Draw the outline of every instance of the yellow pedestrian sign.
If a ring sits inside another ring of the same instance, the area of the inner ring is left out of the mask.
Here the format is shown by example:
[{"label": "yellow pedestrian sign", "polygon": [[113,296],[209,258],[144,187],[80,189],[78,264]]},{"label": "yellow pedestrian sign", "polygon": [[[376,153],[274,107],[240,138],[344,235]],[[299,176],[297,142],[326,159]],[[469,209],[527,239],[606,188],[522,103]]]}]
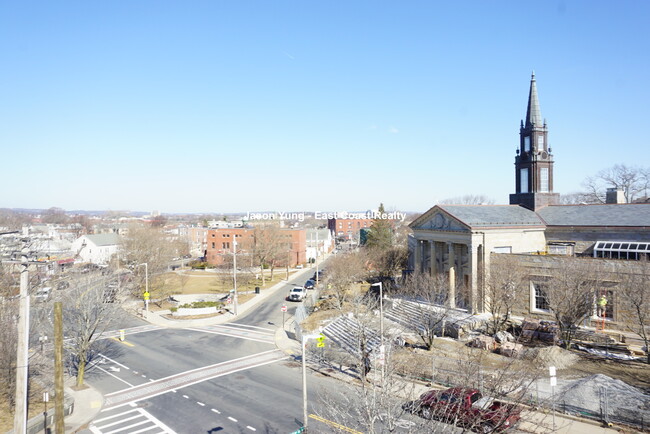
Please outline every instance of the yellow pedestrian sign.
[{"label": "yellow pedestrian sign", "polygon": [[317,340],[317,347],[325,347],[325,335],[321,333],[319,337],[315,339]]},{"label": "yellow pedestrian sign", "polygon": [[146,302],[147,301],[150,299],[150,293],[147,291],[146,290],[143,294],[143,298]]}]

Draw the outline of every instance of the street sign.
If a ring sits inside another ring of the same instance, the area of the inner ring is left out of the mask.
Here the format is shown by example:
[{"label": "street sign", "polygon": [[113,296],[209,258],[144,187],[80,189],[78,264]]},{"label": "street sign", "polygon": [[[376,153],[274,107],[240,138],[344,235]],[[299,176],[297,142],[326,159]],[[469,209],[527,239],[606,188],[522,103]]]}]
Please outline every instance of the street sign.
[{"label": "street sign", "polygon": [[281,311],[283,312],[287,312],[287,307],[286,305],[282,305],[281,307]]},{"label": "street sign", "polygon": [[150,293],[147,291],[146,290],[143,294],[143,298],[146,302],[147,301],[150,299]]},{"label": "street sign", "polygon": [[316,337],[317,343],[317,347],[325,347],[325,335],[321,333],[317,339]]},{"label": "street sign", "polygon": [[227,304],[231,304],[232,302],[232,298],[230,297],[228,297],[226,301]]}]

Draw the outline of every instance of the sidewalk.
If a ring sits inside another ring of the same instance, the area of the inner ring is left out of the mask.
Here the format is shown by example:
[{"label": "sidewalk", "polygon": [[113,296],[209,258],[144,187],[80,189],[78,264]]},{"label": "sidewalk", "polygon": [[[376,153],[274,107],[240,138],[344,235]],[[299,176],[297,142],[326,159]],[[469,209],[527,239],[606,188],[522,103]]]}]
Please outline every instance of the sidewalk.
[{"label": "sidewalk", "polygon": [[80,390],[75,390],[71,387],[75,385],[75,378],[69,378],[65,384],[65,393],[74,399],[74,408],[72,414],[65,418],[65,431],[75,433],[87,427],[90,421],[93,420],[102,408],[104,399],[102,394],[90,385],[86,384],[84,389]]}]

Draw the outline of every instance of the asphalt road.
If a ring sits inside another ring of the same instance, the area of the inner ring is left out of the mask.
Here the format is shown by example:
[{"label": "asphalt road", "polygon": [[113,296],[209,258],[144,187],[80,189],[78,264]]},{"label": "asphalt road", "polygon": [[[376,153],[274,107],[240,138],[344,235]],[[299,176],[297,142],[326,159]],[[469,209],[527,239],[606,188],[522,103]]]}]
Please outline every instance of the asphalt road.
[{"label": "asphalt road", "polygon": [[[273,337],[276,329],[282,325],[281,305],[286,304],[288,308],[287,319],[299,304],[284,301],[285,295],[294,284],[302,284],[311,275],[292,280],[263,304],[229,324],[191,329],[167,329],[155,327],[144,327],[136,321],[128,320],[125,342],[110,339],[87,373],[86,380],[105,395],[105,407],[86,432],[98,433],[119,432],[127,433],[144,432],[208,433],[218,432],[287,433],[297,430],[302,419],[302,381],[300,364],[276,349]],[[309,372],[309,402],[317,401],[319,389],[336,390],[337,384],[334,380]]]}]

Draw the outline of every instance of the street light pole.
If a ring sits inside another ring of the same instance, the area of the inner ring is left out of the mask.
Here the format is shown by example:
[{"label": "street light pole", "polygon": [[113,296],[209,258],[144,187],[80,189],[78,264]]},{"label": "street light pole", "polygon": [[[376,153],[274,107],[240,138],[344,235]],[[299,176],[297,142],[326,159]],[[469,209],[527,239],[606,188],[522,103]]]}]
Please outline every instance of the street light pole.
[{"label": "street light pole", "polygon": [[307,388],[306,371],[306,347],[308,339],[315,339],[319,337],[319,334],[312,334],[310,335],[303,335],[301,340],[302,346],[302,377],[303,399],[303,426],[304,432],[307,432],[308,418]]}]

